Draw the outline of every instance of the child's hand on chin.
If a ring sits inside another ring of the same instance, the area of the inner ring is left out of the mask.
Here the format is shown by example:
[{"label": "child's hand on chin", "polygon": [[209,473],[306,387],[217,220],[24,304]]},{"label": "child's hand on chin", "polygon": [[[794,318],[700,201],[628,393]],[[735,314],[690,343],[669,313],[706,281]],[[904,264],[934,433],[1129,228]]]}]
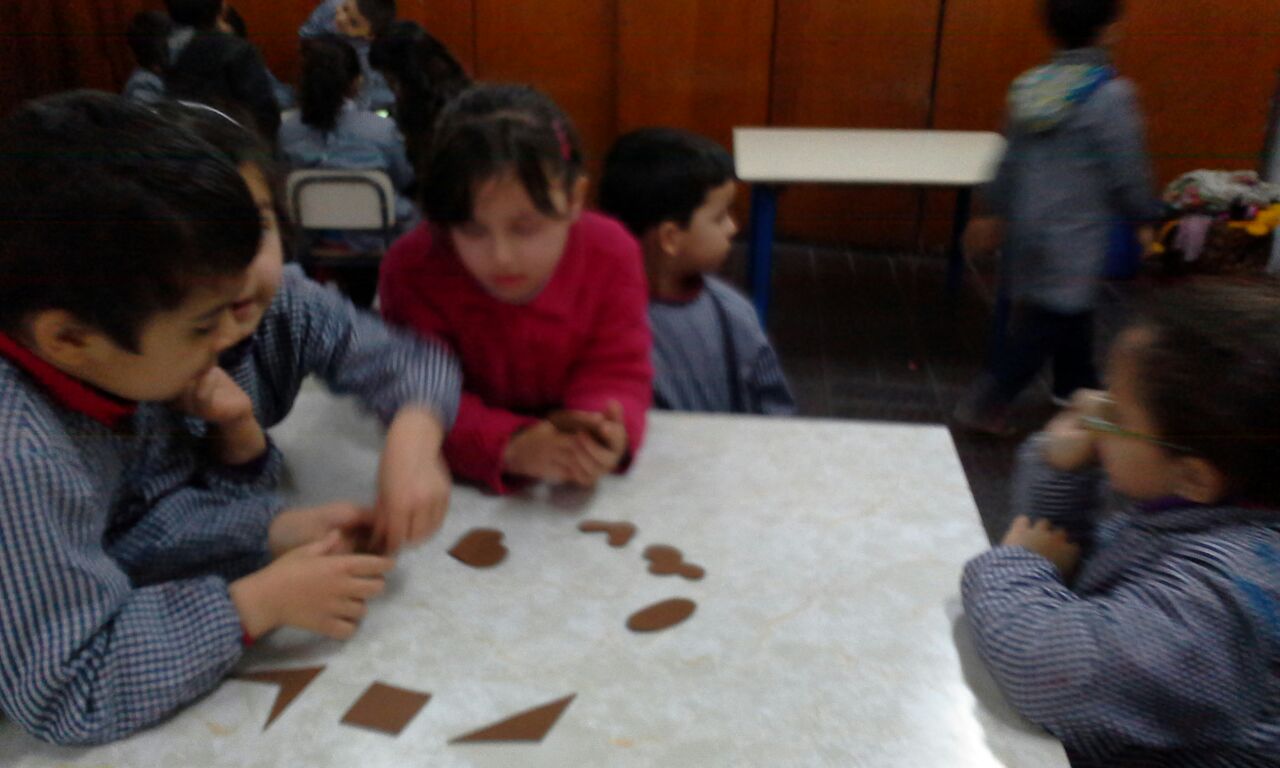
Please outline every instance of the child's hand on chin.
[{"label": "child's hand on chin", "polygon": [[215,366],[189,386],[170,404],[178,411],[216,425],[229,425],[254,417],[252,400],[224,369]]},{"label": "child's hand on chin", "polygon": [[1021,547],[1041,556],[1053,563],[1065,581],[1070,578],[1078,565],[1081,555],[1080,547],[1072,543],[1066,530],[1058,527],[1044,519],[1037,520],[1033,526],[1028,516],[1023,515],[1016,518],[1002,540],[1002,546]]},{"label": "child's hand on chin", "polygon": [[1075,392],[1069,405],[1050,421],[1044,431],[1047,436],[1043,453],[1045,461],[1053,468],[1067,472],[1076,472],[1098,463],[1096,433],[1085,428],[1081,420],[1084,416],[1102,416],[1102,404],[1106,401],[1107,393],[1097,390],[1080,389]]}]

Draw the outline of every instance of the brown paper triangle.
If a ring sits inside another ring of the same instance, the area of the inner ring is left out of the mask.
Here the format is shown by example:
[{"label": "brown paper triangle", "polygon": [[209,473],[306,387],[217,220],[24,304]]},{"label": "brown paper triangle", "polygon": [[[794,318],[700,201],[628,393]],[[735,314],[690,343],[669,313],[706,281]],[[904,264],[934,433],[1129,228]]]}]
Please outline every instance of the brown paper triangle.
[{"label": "brown paper triangle", "polygon": [[279,692],[263,728],[264,732],[319,674],[326,668],[322,666],[283,670],[274,670],[236,674],[232,679],[279,685]]},{"label": "brown paper triangle", "polygon": [[502,742],[540,742],[550,731],[560,716],[577,694],[570,694],[564,698],[524,711],[498,722],[454,739],[449,743]]}]

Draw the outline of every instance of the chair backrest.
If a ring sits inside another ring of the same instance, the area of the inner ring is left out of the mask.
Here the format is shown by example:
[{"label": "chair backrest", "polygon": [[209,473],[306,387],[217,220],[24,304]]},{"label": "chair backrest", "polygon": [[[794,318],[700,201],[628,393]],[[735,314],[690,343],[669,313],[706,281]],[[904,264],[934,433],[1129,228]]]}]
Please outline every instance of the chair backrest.
[{"label": "chair backrest", "polygon": [[336,170],[317,169],[295,171],[289,174],[287,182],[287,196],[294,221],[303,230],[374,230],[388,233],[396,222],[396,194],[393,184],[385,172],[373,170]]}]

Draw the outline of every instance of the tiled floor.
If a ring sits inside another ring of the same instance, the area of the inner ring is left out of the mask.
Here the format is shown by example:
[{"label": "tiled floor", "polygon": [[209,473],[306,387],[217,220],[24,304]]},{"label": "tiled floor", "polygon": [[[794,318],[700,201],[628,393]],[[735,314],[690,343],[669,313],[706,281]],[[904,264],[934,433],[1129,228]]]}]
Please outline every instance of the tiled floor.
[{"label": "tiled floor", "polygon": [[[958,301],[949,301],[944,289],[945,265],[942,254],[879,254],[781,243],[775,248],[774,301],[770,330],[804,415],[841,418],[945,423],[957,399],[981,368],[988,336],[990,279],[970,271]],[[952,431],[988,535],[994,539],[1004,532],[1009,516],[1006,492],[1014,453],[1025,433],[1041,425],[1052,413],[1047,387],[1039,386],[1026,393],[1019,405],[1019,424],[1025,427],[1023,435],[1005,440]],[[1113,326],[1129,300],[1113,285],[1100,315],[1104,329]],[[726,271],[742,285],[745,258],[738,247]]]}]

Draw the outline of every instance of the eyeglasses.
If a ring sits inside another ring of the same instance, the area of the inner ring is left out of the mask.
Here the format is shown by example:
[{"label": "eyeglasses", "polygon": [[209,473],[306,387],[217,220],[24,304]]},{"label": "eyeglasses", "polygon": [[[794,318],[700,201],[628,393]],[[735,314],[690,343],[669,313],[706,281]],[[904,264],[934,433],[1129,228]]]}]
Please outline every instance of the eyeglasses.
[{"label": "eyeglasses", "polygon": [[1101,397],[1096,401],[1100,411],[1106,415],[1081,415],[1080,420],[1081,426],[1090,431],[1121,437],[1135,439],[1181,453],[1195,453],[1193,449],[1180,444],[1164,440],[1151,435],[1126,429],[1118,425],[1113,419],[1115,401],[1109,397]]}]

